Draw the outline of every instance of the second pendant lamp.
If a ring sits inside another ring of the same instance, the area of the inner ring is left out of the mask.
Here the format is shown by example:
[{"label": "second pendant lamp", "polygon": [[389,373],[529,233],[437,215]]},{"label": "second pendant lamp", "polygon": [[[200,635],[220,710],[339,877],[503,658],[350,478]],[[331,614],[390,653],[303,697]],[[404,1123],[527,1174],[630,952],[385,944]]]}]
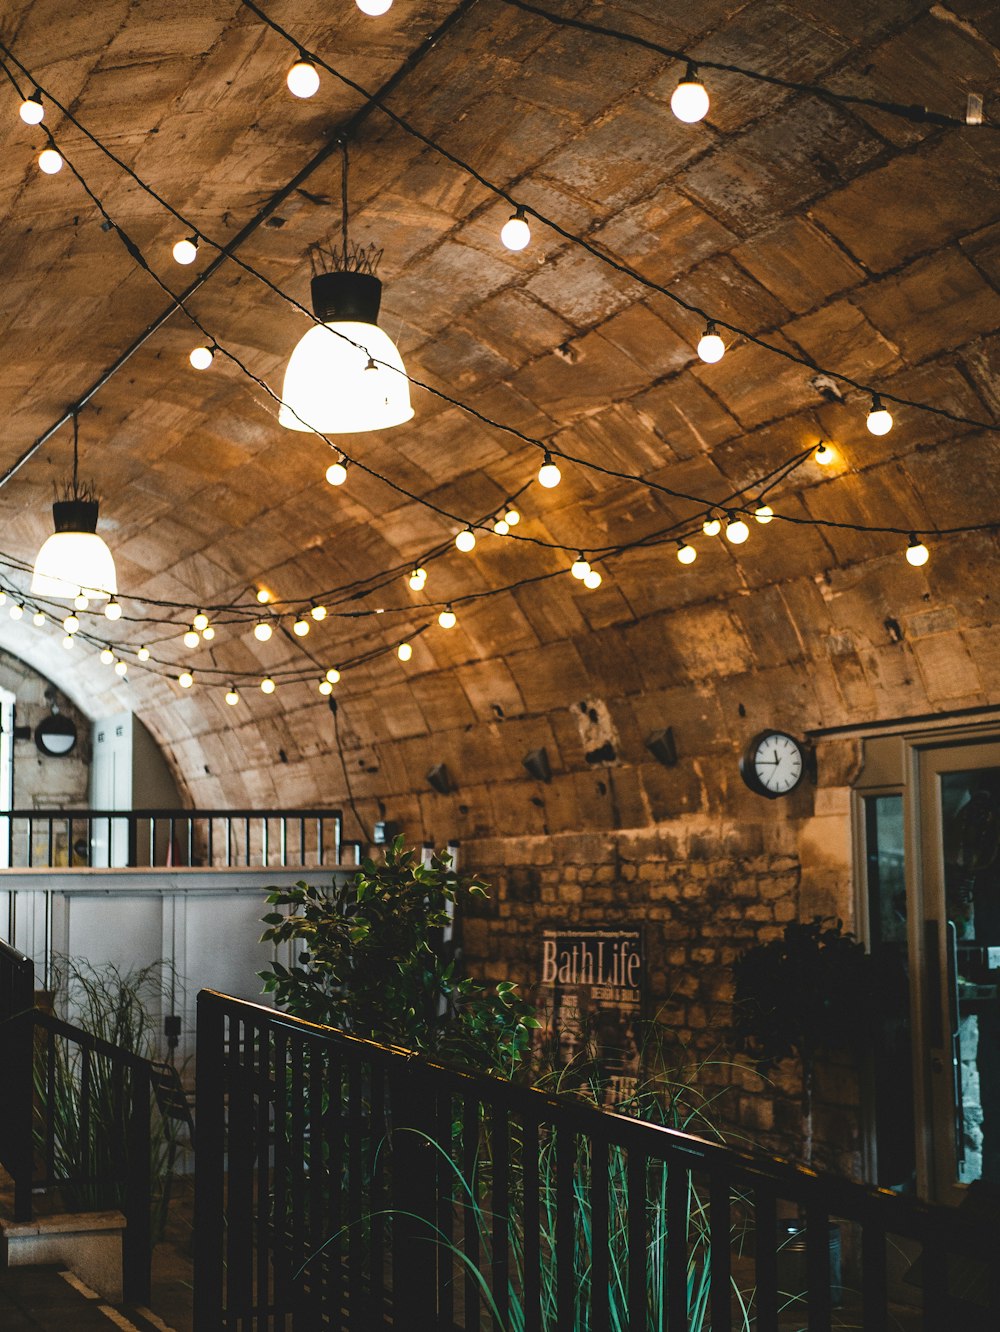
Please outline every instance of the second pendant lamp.
[{"label": "second pendant lamp", "polygon": [[364,432],[398,426],[414,417],[404,365],[395,344],[377,323],[383,286],[373,271],[379,257],[370,249],[349,248],[347,232],[348,205],[347,200],[348,155],[343,142],[342,207],[342,244],[332,255],[337,269],[313,276],[311,287],[313,311],[320,322],[304,333],[292,353],[285,372],[278,422],[291,430],[329,434]]}]

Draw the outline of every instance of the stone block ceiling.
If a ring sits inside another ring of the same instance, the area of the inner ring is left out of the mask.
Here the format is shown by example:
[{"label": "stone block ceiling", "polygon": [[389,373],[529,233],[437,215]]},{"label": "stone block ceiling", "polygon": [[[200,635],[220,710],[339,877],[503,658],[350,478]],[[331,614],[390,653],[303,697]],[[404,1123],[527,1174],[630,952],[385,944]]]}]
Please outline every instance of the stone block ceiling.
[{"label": "stone block ceiling", "polygon": [[[737,337],[716,366],[693,353],[704,322],[538,222],[521,254],[497,242],[509,206],[375,109],[351,140],[352,236],[384,247],[382,320],[416,379],[568,454],[702,498],[720,500],[825,438],[837,449],[833,467],[806,462],[768,497],[781,516],[926,532],[932,560],[921,570],[904,562],[905,536],[776,520],[739,548],[699,536],[697,563],[682,569],[668,543],[602,560],[603,586],[589,591],[567,573],[575,550],[630,544],[674,522],[700,523],[704,506],[567,462],[559,488],[524,492],[519,542],[483,533],[474,552],[435,559],[423,594],[398,577],[351,607],[386,614],[327,618],[301,644],[285,632],[260,645],[244,622],[190,653],[181,645],[185,617],[152,607],[154,598],[196,607],[249,599],[260,582],[290,604],[418,559],[460,529],[418,501],[474,519],[498,507],[537,472],[539,450],[417,387],[409,425],[343,439],[346,451],[417,499],[353,467],[345,487],[326,485],[327,446],[277,426],[272,401],[222,356],[201,375],[186,360],[202,336],[177,312],[80,414],[81,474],[96,481],[126,609],[122,622],[84,617],[94,632],[129,651],[148,639],[164,661],[196,671],[192,691],[136,665],[119,685],[91,651],[62,652],[59,632],[1,621],[0,643],[48,674],[93,715],[133,707],[163,744],[196,803],[338,803],[346,799],[345,767],[367,818],[388,799],[415,827],[461,836],[645,823],[742,799],[730,759],[753,730],[776,723],[792,731],[1000,702],[994,530],[934,539],[940,527],[1000,522],[1000,464],[995,431],[902,406],[887,437],[867,433],[863,392],[826,396],[811,364],[984,424],[1000,421],[1000,133],[990,127],[941,127],[723,72],[705,73],[713,104],[707,122],[683,126],[668,108],[682,65],[646,48],[553,24],[500,0],[475,0],[392,88],[389,107],[513,196],[680,297],[810,362],[796,365]],[[294,49],[238,0],[9,0],[1,37],[12,52],[98,138],[204,234],[225,245],[361,106],[364,99],[326,74],[314,99],[295,101],[283,83]],[[1,468],[15,460],[165,308],[164,291],[131,258],[68,169],[48,178],[34,166],[42,136],[19,120],[13,88],[0,93]],[[998,111],[1000,12],[986,0],[787,3],[547,0],[547,9],[801,84],[934,109],[962,119],[970,92]],[[363,88],[381,87],[456,8],[451,0],[397,0],[384,18],[367,18],[350,3],[273,1],[265,12]],[[306,319],[235,263],[226,263],[191,300],[191,310],[224,346],[276,388]],[[184,228],[50,105],[46,123],[96,195],[175,293],[213,256],[206,243],[192,271],[170,259]],[[239,250],[239,255],[299,301],[308,301],[309,247],[337,236],[341,164],[333,154]],[[63,428],[3,488],[3,555],[29,563],[48,531],[52,492],[68,475],[71,432]],[[308,662],[315,655],[316,677],[263,696],[249,680],[235,710],[198,670],[261,674]],[[427,624],[405,666],[390,651],[346,672],[338,687],[340,739],[315,684],[323,667],[388,647]],[[700,763],[666,770],[650,762],[642,739],[667,724]],[[525,778],[521,756],[544,744],[556,777],[542,790]],[[443,760],[457,781],[457,797],[433,796],[424,773]],[[459,626],[439,629],[436,603],[455,600]]]}]

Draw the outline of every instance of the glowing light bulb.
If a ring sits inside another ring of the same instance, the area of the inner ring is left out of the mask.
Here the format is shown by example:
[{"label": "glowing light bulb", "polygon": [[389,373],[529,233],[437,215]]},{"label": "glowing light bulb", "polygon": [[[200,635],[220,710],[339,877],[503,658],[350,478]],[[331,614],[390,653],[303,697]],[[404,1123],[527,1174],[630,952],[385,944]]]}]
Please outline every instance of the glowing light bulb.
[{"label": "glowing light bulb", "polygon": [[207,370],[212,365],[214,358],[214,350],[207,346],[198,346],[193,348],[189,355],[189,362],[193,368],[200,371]]},{"label": "glowing light bulb", "polygon": [[74,599],[74,606],[77,611],[86,611],[89,606],[89,598],[81,589]]},{"label": "glowing light bulb", "polygon": [[413,650],[411,644],[405,642],[398,645],[396,652],[400,661],[407,662],[411,659]]},{"label": "glowing light bulb", "polygon": [[63,648],[69,650],[74,647],[75,639],[74,635],[69,633],[63,638],[62,642]]},{"label": "glowing light bulb", "polygon": [[327,609],[322,605],[312,604],[310,610],[310,614],[314,621],[320,622],[327,617]]},{"label": "glowing light bulb", "polygon": [[265,677],[261,680],[260,687],[261,691],[266,694],[271,694],[275,692],[276,686],[274,680],[270,677]]},{"label": "glowing light bulb", "polygon": [[546,451],[543,458],[543,462],[537,474],[537,479],[542,488],[552,489],[559,485],[561,478],[561,472],[559,468],[553,461],[550,453]]},{"label": "glowing light bulb", "polygon": [[511,251],[521,251],[529,244],[531,237],[530,228],[525,218],[523,207],[517,207],[514,214],[510,217],[501,229],[500,238],[504,246]]},{"label": "glowing light bulb", "polygon": [[122,606],[113,595],[105,605],[104,614],[108,620],[115,621],[121,618],[122,614]]},{"label": "glowing light bulb", "polygon": [[203,611],[199,610],[193,619],[192,624],[192,628],[200,632],[206,629],[209,624],[209,618]]},{"label": "glowing light bulb", "polygon": [[137,650],[137,659],[141,662],[145,662],[149,660],[150,654],[149,648],[143,645]]},{"label": "glowing light bulb", "polygon": [[30,125],[40,124],[44,117],[44,109],[40,91],[36,88],[21,104],[19,108],[19,115],[23,122]]},{"label": "glowing light bulb", "polygon": [[115,661],[114,667],[115,672],[120,678],[124,678],[127,674],[128,668],[127,663],[123,660],[119,659]]},{"label": "glowing light bulb", "polygon": [[195,262],[198,252],[198,236],[194,235],[178,241],[174,244],[172,252],[174,260],[182,266],[187,266]]},{"label": "glowing light bulb", "polygon": [[494,533],[502,536],[508,534],[510,530],[510,526],[504,517],[497,517],[493,523],[493,529]]},{"label": "glowing light bulb", "polygon": [[310,631],[310,625],[308,620],[300,616],[295,621],[292,626],[294,634],[299,637],[305,637]]},{"label": "glowing light bulb", "polygon": [[510,505],[504,513],[504,520],[510,528],[516,526],[520,521],[521,517],[520,512]]},{"label": "glowing light bulb", "polygon": [[317,91],[320,85],[320,77],[315,65],[303,56],[298,59],[291,67],[286,76],[286,83],[289,90],[294,96],[303,99],[311,98]]},{"label": "glowing light bulb", "polygon": [[214,627],[209,623],[202,632],[202,638],[207,641],[210,641],[214,639],[216,632]]},{"label": "glowing light bulb", "polygon": [[183,641],[185,646],[190,649],[196,648],[201,641],[199,633],[192,627],[183,635]]},{"label": "glowing light bulb", "polygon": [[63,619],[63,627],[67,634],[74,634],[79,629],[80,623],[78,616],[74,613],[71,613]]},{"label": "glowing light bulb", "polygon": [[457,616],[452,609],[449,603],[440,613],[438,617],[438,624],[444,629],[452,629],[457,623]]},{"label": "glowing light bulb", "polygon": [[33,623],[36,627],[40,627],[44,626],[46,622],[46,618],[44,613],[40,611],[36,611],[33,616]]},{"label": "glowing light bulb", "polygon": [[683,541],[679,541],[677,548],[677,559],[683,565],[691,565],[697,558],[697,550]]},{"label": "glowing light bulb", "polygon": [[336,667],[331,667],[326,673],[325,677],[328,682],[332,684],[335,684],[339,682],[341,678],[341,673]]},{"label": "glowing light bulb", "polygon": [[51,148],[45,148],[38,156],[38,166],[44,174],[53,175],[58,173],[63,165],[63,158],[59,152]]},{"label": "glowing light bulb", "polygon": [[697,345],[697,354],[703,362],[711,364],[719,362],[725,354],[726,347],[722,337],[718,334],[714,322],[709,322],[703,335]]},{"label": "glowing light bulb", "polygon": [[259,604],[266,604],[270,602],[272,598],[270,590],[264,587],[259,587],[256,593],[256,598]]},{"label": "glowing light bulb", "polygon": [[754,513],[755,520],[762,525],[767,525],[774,519],[774,510],[769,504],[760,504],[755,508]]},{"label": "glowing light bulb", "polygon": [[821,441],[814,451],[814,458],[815,462],[822,466],[828,466],[834,461],[836,456],[835,452],[827,442]]},{"label": "glowing light bulb", "polygon": [[890,413],[883,406],[879,395],[875,394],[872,399],[872,403],[866,421],[867,428],[872,435],[881,436],[886,434],[892,429],[893,419]]},{"label": "glowing light bulb", "polygon": [[356,0],[357,7],[360,11],[369,16],[377,17],[385,14],[391,7],[393,0]]},{"label": "glowing light bulb", "polygon": [[689,63],[686,73],[672,94],[670,103],[673,114],[684,123],[697,123],[707,115],[710,105],[708,93],[698,77],[696,67]]},{"label": "glowing light bulb", "polygon": [[318,685],[319,693],[324,696],[328,696],[332,694],[333,690],[332,684],[324,678],[321,678]]},{"label": "glowing light bulb", "polygon": [[113,664],[115,657],[113,652],[109,647],[105,647],[100,653],[100,659],[103,664],[109,665]]},{"label": "glowing light bulb", "polygon": [[6,603],[7,597],[4,591],[0,590],[0,606]]},{"label": "glowing light bulb", "polygon": [[408,577],[408,584],[411,590],[416,591],[420,591],[424,588],[427,578],[427,574],[425,569],[421,567],[417,567],[413,569]]},{"label": "glowing light bulb", "polygon": [[272,636],[273,631],[271,625],[265,621],[258,621],[254,628],[254,635],[257,640],[261,642],[267,642]]},{"label": "glowing light bulb", "polygon": [[720,533],[722,525],[720,519],[710,516],[703,521],[702,530],[705,535],[710,536],[714,536]]},{"label": "glowing light bulb", "polygon": [[909,564],[914,567],[920,567],[926,564],[929,558],[929,550],[918,538],[916,534],[911,534],[906,552],[906,558]]},{"label": "glowing light bulb", "polygon": [[471,527],[463,530],[458,533],[455,539],[455,544],[458,550],[464,553],[469,553],[476,547],[476,537]]},{"label": "glowing light bulb", "polygon": [[584,586],[590,589],[595,589],[600,586],[603,580],[602,576],[598,570],[591,568],[583,579]]},{"label": "glowing light bulb", "polygon": [[178,683],[180,687],[186,689],[191,688],[194,682],[193,674],[189,671],[182,671],[178,677]]},{"label": "glowing light bulb", "polygon": [[745,521],[741,518],[729,516],[726,527],[726,537],[729,542],[736,545],[743,544],[748,539],[749,533],[749,528]]},{"label": "glowing light bulb", "polygon": [[571,567],[571,573],[574,578],[583,581],[592,568],[581,552]]},{"label": "glowing light bulb", "polygon": [[240,701],[240,696],[234,685],[230,684],[225,695],[225,701],[228,706],[236,706]]},{"label": "glowing light bulb", "polygon": [[330,465],[326,471],[325,476],[328,483],[335,486],[343,485],[347,479],[347,468],[343,459],[342,459]]},{"label": "glowing light bulb", "polygon": [[10,608],[9,614],[12,619],[19,620],[23,617],[25,607],[20,603],[14,603]]}]

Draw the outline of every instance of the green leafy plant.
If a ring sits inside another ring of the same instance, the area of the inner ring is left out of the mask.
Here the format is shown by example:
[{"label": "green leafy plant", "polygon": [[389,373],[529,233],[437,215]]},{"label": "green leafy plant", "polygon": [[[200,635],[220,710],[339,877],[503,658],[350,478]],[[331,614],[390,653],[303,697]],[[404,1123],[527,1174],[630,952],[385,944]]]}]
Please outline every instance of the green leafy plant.
[{"label": "green leafy plant", "polygon": [[278,945],[289,942],[302,949],[290,968],[277,961],[260,973],[266,993],[273,993],[278,1004],[295,1015],[334,1026],[360,1036],[394,1044],[510,1077],[522,1062],[538,1019],[509,980],[490,988],[462,974],[442,942],[454,910],[473,898],[487,896],[487,886],[476,878],[460,879],[447,857],[435,856],[427,866],[397,838],[380,865],[367,858],[353,880],[321,888],[301,882],[290,889],[272,889],[266,901],[273,907],[291,907],[291,912],[271,911],[265,915],[262,941]]},{"label": "green leafy plant", "polygon": [[816,1061],[821,1055],[844,1050],[859,1051],[871,1037],[876,1013],[872,964],[862,944],[843,928],[841,920],[827,922],[817,917],[810,923],[788,923],[781,937],[743,951],[733,965],[735,984],[733,1004],[735,1034],[740,1048],[753,1059],[758,1071],[764,1073],[782,1061],[798,1058],[802,1070],[803,1162],[811,1165],[813,1150],[813,1101]]}]

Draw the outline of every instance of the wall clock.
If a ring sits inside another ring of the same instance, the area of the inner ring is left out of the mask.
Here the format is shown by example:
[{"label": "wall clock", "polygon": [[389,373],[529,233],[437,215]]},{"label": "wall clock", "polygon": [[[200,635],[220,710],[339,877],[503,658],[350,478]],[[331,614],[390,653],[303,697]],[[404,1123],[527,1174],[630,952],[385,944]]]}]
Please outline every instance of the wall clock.
[{"label": "wall clock", "polygon": [[802,744],[791,735],[777,730],[766,730],[754,736],[748,744],[740,761],[740,773],[747,786],[757,794],[774,799],[788,794],[798,786],[805,772],[805,755]]}]

